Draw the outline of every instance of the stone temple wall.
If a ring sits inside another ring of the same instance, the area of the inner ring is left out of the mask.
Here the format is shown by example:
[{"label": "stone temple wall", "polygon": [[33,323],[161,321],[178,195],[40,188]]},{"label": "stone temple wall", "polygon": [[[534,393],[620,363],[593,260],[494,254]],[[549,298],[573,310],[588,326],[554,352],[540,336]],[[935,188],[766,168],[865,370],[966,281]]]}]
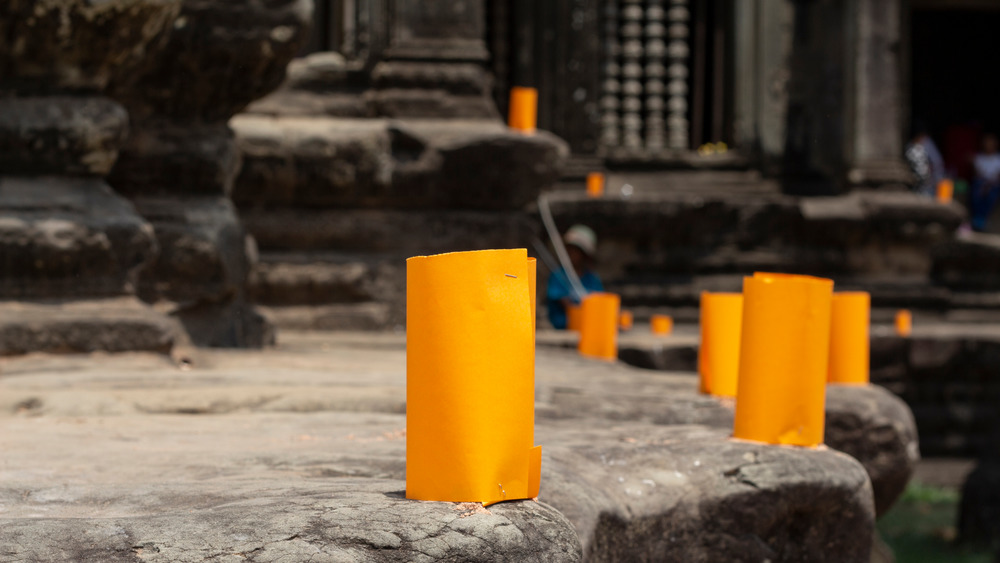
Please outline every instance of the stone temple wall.
[{"label": "stone temple wall", "polygon": [[16,0],[0,5],[0,27],[5,33],[0,52],[0,277],[2,354],[33,350],[146,349],[166,350],[180,337],[202,345],[259,346],[274,338],[265,320],[246,303],[244,286],[255,255],[253,240],[247,237],[229,197],[241,160],[226,120],[248,103],[279,86],[286,66],[304,41],[312,9],[310,0],[257,1],[139,0],[31,2]]}]

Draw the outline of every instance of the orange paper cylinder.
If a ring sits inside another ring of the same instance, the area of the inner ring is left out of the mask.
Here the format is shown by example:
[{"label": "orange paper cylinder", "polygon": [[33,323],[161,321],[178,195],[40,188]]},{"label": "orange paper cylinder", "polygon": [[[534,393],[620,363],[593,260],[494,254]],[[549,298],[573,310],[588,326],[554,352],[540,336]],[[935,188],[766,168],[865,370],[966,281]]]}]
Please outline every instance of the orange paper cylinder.
[{"label": "orange paper cylinder", "polygon": [[827,279],[790,275],[757,273],[751,278],[744,278],[744,302],[741,335],[739,377],[734,420],[734,437],[768,443],[807,446],[816,446],[823,442],[825,392],[830,333],[831,302],[833,282]]},{"label": "orange paper cylinder", "polygon": [[508,124],[510,128],[526,133],[534,133],[536,130],[537,116],[537,90],[533,88],[523,87],[512,87],[510,93],[508,119]]},{"label": "orange paper cylinder", "polygon": [[619,319],[619,326],[621,330],[626,331],[631,330],[633,326],[634,322],[634,317],[632,311],[621,311]]},{"label": "orange paper cylinder", "polygon": [[620,300],[618,295],[607,293],[591,293],[585,297],[581,305],[582,315],[582,322],[578,347],[579,353],[585,356],[613,361],[617,359],[617,340]]},{"label": "orange paper cylinder", "polygon": [[832,298],[828,381],[832,383],[865,385],[869,383],[869,366],[870,350],[869,330],[870,322],[870,295],[866,292],[835,292]]},{"label": "orange paper cylinder", "polygon": [[582,325],[582,308],[578,305],[572,305],[567,307],[567,330],[579,332]]},{"label": "orange paper cylinder", "polygon": [[912,315],[910,311],[904,309],[897,312],[895,319],[895,325],[896,331],[899,336],[908,337],[912,334]]},{"label": "orange paper cylinder", "polygon": [[673,319],[667,315],[652,315],[650,321],[651,333],[658,335],[668,335],[672,332],[673,324]]},{"label": "orange paper cylinder", "polygon": [[700,304],[700,326],[701,336],[698,359],[700,386],[700,392],[718,396],[736,397],[739,371],[743,300],[743,295],[738,293],[716,293],[702,292]]},{"label": "orange paper cylinder", "polygon": [[599,172],[592,172],[588,174],[586,183],[588,196],[595,198],[602,196],[605,189],[605,178],[603,174]]},{"label": "orange paper cylinder", "polygon": [[953,200],[954,188],[954,182],[950,179],[943,179],[938,182],[936,193],[937,199],[940,203],[948,203]]},{"label": "orange paper cylinder", "polygon": [[541,448],[534,446],[534,262],[523,249],[464,252],[410,258],[407,262],[407,370],[406,497],[421,500],[492,503],[538,496]]}]

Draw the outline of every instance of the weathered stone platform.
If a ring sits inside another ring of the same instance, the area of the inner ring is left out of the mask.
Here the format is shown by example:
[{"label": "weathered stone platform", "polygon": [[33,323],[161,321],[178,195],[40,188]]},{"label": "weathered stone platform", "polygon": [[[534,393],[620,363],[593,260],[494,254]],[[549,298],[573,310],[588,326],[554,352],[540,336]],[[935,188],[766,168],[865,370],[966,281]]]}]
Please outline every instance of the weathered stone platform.
[{"label": "weathered stone platform", "polygon": [[[275,350],[256,352],[179,349],[173,355],[27,356],[0,360],[0,484],[0,553],[12,559],[135,561],[417,560],[544,561],[696,560],[867,561],[874,518],[872,489],[862,464],[834,450],[773,447],[730,440],[728,429],[711,421],[726,410],[693,393],[693,378],[585,360],[568,351],[539,350],[536,442],[545,447],[540,502],[522,501],[480,508],[470,505],[406,501],[402,496],[405,474],[405,360],[402,334],[287,334]],[[638,397],[648,397],[645,414],[629,409]],[[674,418],[653,421],[655,410],[669,414],[673,404]],[[708,414],[698,419],[683,414],[700,410]]]}]

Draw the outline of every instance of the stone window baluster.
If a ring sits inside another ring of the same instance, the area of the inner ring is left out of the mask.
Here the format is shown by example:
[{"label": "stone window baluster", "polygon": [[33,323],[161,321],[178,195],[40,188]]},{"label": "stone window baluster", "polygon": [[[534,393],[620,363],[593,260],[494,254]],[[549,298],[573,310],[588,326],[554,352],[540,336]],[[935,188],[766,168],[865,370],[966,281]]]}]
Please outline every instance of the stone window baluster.
[{"label": "stone window baluster", "polygon": [[666,71],[664,61],[666,54],[666,41],[665,12],[662,0],[647,0],[645,14],[646,23],[645,28],[645,145],[650,151],[658,151],[664,147],[665,122],[664,118],[665,102],[664,98]]},{"label": "stone window baluster", "polygon": [[667,34],[669,41],[667,48],[667,56],[669,63],[667,70],[668,81],[667,86],[667,116],[668,147],[679,151],[688,149],[689,128],[687,95],[688,91],[688,73],[687,60],[691,51],[687,42],[690,13],[687,0],[670,0],[670,6],[667,12],[668,29]]},{"label": "stone window baluster", "polygon": [[622,145],[629,149],[641,149],[643,145],[642,131],[643,127],[643,106],[642,99],[643,87],[642,83],[643,75],[642,61],[644,50],[642,39],[644,11],[642,5],[642,0],[622,0],[623,5],[620,32],[622,39],[622,75],[624,79],[622,86]]},{"label": "stone window baluster", "polygon": [[619,63],[621,52],[621,46],[619,42],[618,0],[610,0],[605,3],[604,16],[604,62],[601,104],[602,123],[601,130],[601,144],[606,147],[618,147],[621,143],[621,121],[620,117],[621,103],[621,68]]}]

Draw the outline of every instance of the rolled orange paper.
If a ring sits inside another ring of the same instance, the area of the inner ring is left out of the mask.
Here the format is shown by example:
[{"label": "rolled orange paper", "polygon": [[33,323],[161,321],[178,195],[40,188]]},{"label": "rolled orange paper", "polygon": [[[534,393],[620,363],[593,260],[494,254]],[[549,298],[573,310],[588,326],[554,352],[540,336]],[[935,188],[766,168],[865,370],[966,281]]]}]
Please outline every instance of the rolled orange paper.
[{"label": "rolled orange paper", "polygon": [[954,188],[954,182],[950,179],[943,179],[938,182],[936,193],[938,201],[942,203],[948,203],[953,200]]},{"label": "rolled orange paper", "polygon": [[590,172],[587,177],[587,193],[589,197],[596,198],[602,196],[605,188],[605,179],[604,174],[597,172]]},{"label": "rolled orange paper", "polygon": [[634,321],[633,312],[625,310],[620,313],[619,322],[619,326],[621,330],[627,331],[632,329]]},{"label": "rolled orange paper", "polygon": [[591,293],[585,297],[582,303],[582,323],[578,348],[579,353],[585,356],[613,361],[617,359],[617,341],[620,300],[618,295],[607,293]]},{"label": "rolled orange paper", "polygon": [[700,391],[712,395],[728,397],[736,397],[739,370],[743,301],[743,295],[739,293],[716,293],[702,292],[700,303],[700,326],[701,336],[698,359],[699,363]]},{"label": "rolled orange paper", "polygon": [[406,498],[423,500],[490,503],[538,496],[541,448],[534,446],[534,330],[535,264],[524,249],[479,251],[415,257],[407,260],[407,369]]},{"label": "rolled orange paper", "polygon": [[510,128],[526,133],[534,133],[536,130],[537,116],[537,98],[538,96],[536,88],[522,87],[512,87],[510,92],[509,107],[508,124]]},{"label": "rolled orange paper", "polygon": [[673,324],[673,319],[667,315],[652,315],[650,321],[651,333],[658,335],[668,335],[672,332]]},{"label": "rolled orange paper", "polygon": [[578,305],[572,305],[567,307],[567,330],[579,332],[582,325],[582,307]]},{"label": "rolled orange paper", "polygon": [[832,296],[828,382],[832,383],[865,385],[869,383],[869,369],[870,347],[869,333],[870,319],[870,295],[866,292],[837,292]]},{"label": "rolled orange paper", "polygon": [[744,302],[741,335],[739,377],[734,420],[734,437],[768,443],[804,446],[816,446],[823,442],[825,392],[830,333],[831,302],[833,282],[827,279],[792,275],[757,273],[752,277],[744,278]]},{"label": "rolled orange paper", "polygon": [[904,309],[898,311],[895,318],[895,325],[896,331],[899,336],[907,337],[911,335],[912,331],[912,315],[910,311]]}]

